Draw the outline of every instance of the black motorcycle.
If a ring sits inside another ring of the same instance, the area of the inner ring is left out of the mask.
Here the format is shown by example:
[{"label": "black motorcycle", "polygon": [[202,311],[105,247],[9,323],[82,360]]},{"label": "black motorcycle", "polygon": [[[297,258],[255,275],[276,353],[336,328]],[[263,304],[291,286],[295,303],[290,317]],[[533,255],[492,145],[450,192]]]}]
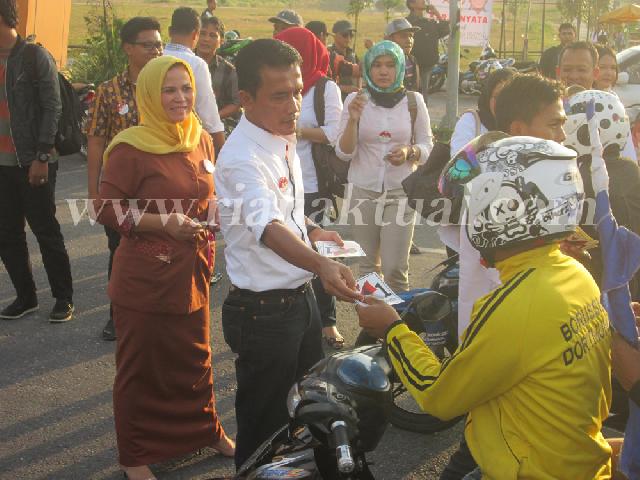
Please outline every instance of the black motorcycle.
[{"label": "black motorcycle", "polygon": [[430,77],[428,85],[428,93],[434,93],[442,89],[444,85],[447,78],[448,70],[448,53],[444,53],[439,56],[438,64],[434,65],[429,73]]},{"label": "black motorcycle", "polygon": [[[381,344],[373,344],[340,352],[317,363],[289,392],[287,406],[291,421],[261,445],[236,473],[235,479],[279,479],[374,480],[366,459],[366,453],[375,450],[385,431],[393,407],[394,385],[398,384]],[[422,334],[425,329],[424,318],[437,323],[452,314],[452,305],[447,297],[435,291],[428,291],[413,298],[402,317],[412,330]]]}]

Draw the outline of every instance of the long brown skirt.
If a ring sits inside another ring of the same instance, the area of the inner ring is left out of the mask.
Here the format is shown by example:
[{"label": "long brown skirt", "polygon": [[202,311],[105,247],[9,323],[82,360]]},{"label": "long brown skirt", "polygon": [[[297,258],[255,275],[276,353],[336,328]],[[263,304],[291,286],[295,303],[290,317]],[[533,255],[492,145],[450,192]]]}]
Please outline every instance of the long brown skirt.
[{"label": "long brown skirt", "polygon": [[113,305],[113,317],[118,340],[116,354],[116,374],[113,394],[114,412],[120,464],[129,467],[158,463],[217,443],[224,433],[216,412],[212,376],[209,325],[209,309],[205,308],[188,315],[167,315],[140,312]]}]

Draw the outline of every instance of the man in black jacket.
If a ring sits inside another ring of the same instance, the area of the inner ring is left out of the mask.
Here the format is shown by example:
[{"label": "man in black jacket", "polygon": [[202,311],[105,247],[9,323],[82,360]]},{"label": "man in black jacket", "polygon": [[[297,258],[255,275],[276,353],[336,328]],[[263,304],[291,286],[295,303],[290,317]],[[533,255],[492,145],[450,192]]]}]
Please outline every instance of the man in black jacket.
[{"label": "man in black jacket", "polygon": [[[406,0],[407,7],[411,12],[406,18],[414,27],[418,27],[421,29],[415,32],[414,39],[414,45],[411,53],[415,58],[421,73],[421,91],[426,101],[428,92],[428,84],[431,70],[438,61],[439,56],[438,41],[442,38],[446,37],[450,32],[449,22],[443,18],[436,8],[425,0]],[[436,17],[437,21],[425,17],[425,14],[431,14]]]},{"label": "man in black jacket", "polygon": [[572,24],[568,23],[563,23],[559,26],[558,35],[561,44],[549,48],[543,52],[539,62],[541,73],[545,76],[552,79],[557,79],[557,74],[556,69],[558,66],[560,54],[565,46],[570,44],[576,40],[576,31]]},{"label": "man in black jacket", "polygon": [[[56,303],[49,317],[51,322],[64,322],[71,319],[73,311],[70,263],[59,224],[55,216],[56,209],[54,198],[57,162],[53,155],[58,123],[62,108],[56,66],[48,52],[39,46],[27,44],[16,32],[17,9],[15,0],[0,0],[0,88],[0,257],[17,292],[17,299],[0,312],[0,319],[17,319],[38,308],[35,283],[33,278],[25,234],[25,219],[38,240],[44,265]],[[26,49],[34,49],[33,56]]]}]

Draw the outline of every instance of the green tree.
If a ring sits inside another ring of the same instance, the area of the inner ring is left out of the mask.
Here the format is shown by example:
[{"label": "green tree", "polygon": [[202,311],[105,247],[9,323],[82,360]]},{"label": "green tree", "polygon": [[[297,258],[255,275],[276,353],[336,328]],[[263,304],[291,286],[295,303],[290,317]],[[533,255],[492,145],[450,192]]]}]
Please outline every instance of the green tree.
[{"label": "green tree", "polygon": [[120,31],[125,21],[116,16],[111,0],[96,0],[94,11],[84,19],[87,26],[88,36],[85,49],[70,62],[70,71],[73,81],[97,84],[109,79],[126,68],[127,59],[120,46]]},{"label": "green tree", "polygon": [[385,18],[385,23],[389,23],[391,16],[391,12],[396,9],[401,7],[404,3],[404,0],[378,0],[376,3],[376,8],[384,12]]},{"label": "green tree", "polygon": [[595,25],[597,18],[611,9],[613,4],[613,0],[560,0],[559,5],[560,12],[565,20],[575,23],[578,30],[583,21],[588,22],[589,25]]},{"label": "green tree", "polygon": [[354,27],[356,30],[354,41],[354,49],[357,42],[357,33],[359,21],[359,17],[362,11],[369,7],[373,4],[373,0],[349,0],[346,11],[347,15],[354,17]]}]

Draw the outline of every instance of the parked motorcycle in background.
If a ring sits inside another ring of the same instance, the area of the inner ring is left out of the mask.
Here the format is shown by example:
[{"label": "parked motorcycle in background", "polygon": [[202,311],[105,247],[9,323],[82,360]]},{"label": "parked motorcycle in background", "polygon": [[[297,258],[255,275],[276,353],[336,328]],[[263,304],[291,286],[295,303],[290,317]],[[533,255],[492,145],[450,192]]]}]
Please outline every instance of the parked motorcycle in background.
[{"label": "parked motorcycle in background", "polygon": [[[492,72],[515,64],[515,59],[511,58],[503,59],[498,59],[494,49],[488,43],[483,49],[478,60],[470,62],[467,71],[460,73],[459,88],[460,93],[471,95],[480,95],[482,87],[486,79]],[[469,53],[469,49],[465,49],[463,53]]]},{"label": "parked motorcycle in background", "polygon": [[240,38],[238,32],[232,30],[225,33],[224,38],[224,42],[218,50],[217,54],[223,57],[231,63],[235,65],[236,58],[240,50],[254,41],[251,37],[244,38]]},{"label": "parked motorcycle in background", "polygon": [[73,83],[72,86],[77,96],[79,102],[81,115],[81,122],[83,135],[82,136],[82,144],[80,153],[86,158],[87,154],[87,139],[84,133],[86,130],[86,121],[87,123],[89,109],[94,100],[96,95],[95,86],[94,84],[78,83]]},{"label": "parked motorcycle in background", "polygon": [[[483,83],[491,72],[503,68],[510,67],[515,69],[520,73],[536,73],[538,70],[538,64],[534,61],[517,61],[513,58],[498,59],[494,50],[488,43],[483,49],[478,60],[470,62],[469,66],[467,70],[459,73],[459,92],[464,94],[473,95],[479,95],[481,91]],[[448,74],[448,54],[443,52],[440,56],[437,64],[435,64],[429,73],[430,76],[428,92],[431,94],[441,90],[445,84]],[[461,58],[468,58],[464,56],[470,53],[470,49],[464,49]],[[441,50],[447,51],[446,42],[442,42]]]},{"label": "parked motorcycle in background", "polygon": [[440,55],[437,65],[436,63],[433,67],[429,73],[430,77],[428,85],[428,94],[434,93],[438,91],[443,87],[445,83],[447,78],[448,68],[448,55],[444,53]]}]

